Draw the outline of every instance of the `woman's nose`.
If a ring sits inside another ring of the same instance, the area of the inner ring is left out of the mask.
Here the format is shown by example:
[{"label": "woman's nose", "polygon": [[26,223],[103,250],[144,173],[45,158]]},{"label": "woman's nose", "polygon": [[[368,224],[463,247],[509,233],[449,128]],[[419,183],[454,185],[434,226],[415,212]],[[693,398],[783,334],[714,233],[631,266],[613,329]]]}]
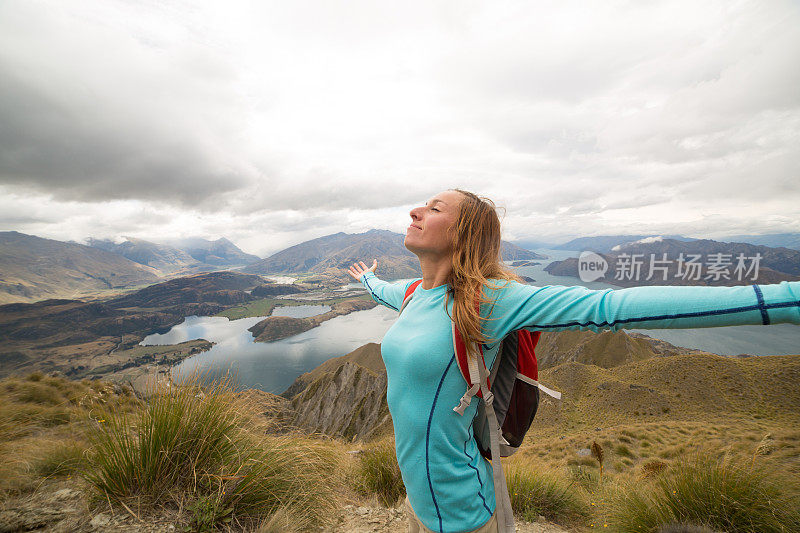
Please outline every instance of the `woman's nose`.
[{"label": "woman's nose", "polygon": [[421,208],[418,207],[411,210],[410,213],[411,218],[415,221],[420,219],[420,212]]}]

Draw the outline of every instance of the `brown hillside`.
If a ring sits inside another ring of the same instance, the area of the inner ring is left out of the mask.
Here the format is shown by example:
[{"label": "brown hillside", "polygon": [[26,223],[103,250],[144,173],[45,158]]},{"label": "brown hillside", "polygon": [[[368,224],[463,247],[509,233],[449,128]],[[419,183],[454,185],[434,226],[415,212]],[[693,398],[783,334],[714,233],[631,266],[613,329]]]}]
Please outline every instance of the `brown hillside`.
[{"label": "brown hillside", "polygon": [[537,358],[540,370],[553,367],[566,362],[576,362],[586,364],[592,364],[605,368],[609,368],[635,361],[639,361],[659,356],[669,356],[681,354],[699,354],[707,352],[680,347],[637,333],[622,331],[615,332],[605,331],[598,333],[590,331],[563,331],[542,333],[536,349]]},{"label": "brown hillside", "polygon": [[12,231],[0,233],[0,304],[19,302],[31,302],[56,298],[77,298],[129,287],[152,284],[160,280],[159,272],[155,269],[137,263],[113,253],[83,245],[41,238]]},{"label": "brown hillside", "polygon": [[800,355],[732,358],[709,354],[697,354],[653,358],[633,362],[608,369],[576,362],[568,362],[543,371],[540,375],[541,382],[564,393],[560,403],[547,398],[543,401],[535,422],[537,426],[555,426],[567,429],[583,425],[599,426],[665,420],[716,420],[720,421],[759,420],[794,426],[800,425]]}]

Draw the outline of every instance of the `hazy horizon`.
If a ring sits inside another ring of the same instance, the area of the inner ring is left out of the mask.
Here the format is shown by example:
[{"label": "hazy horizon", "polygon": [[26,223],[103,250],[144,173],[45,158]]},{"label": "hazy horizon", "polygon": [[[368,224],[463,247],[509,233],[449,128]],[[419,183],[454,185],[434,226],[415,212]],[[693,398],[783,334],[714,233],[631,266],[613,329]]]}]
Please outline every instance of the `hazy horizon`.
[{"label": "hazy horizon", "polygon": [[[188,236],[182,238],[168,237],[156,237],[150,238],[136,237],[138,239],[153,243],[179,247],[175,241],[183,240],[200,239],[210,241],[214,241],[224,238],[231,242],[244,252],[264,258],[290,247],[316,238],[328,236],[338,232],[314,237],[300,241],[290,243],[280,248],[272,250],[265,254],[257,253],[241,246],[236,242],[224,235],[212,237],[205,237],[196,235]],[[578,238],[604,237],[608,235],[575,235],[561,241],[555,242],[551,242],[536,238],[520,239],[516,241],[507,241],[519,246],[529,242],[537,242],[556,246],[561,245]],[[92,237],[88,237],[82,240],[69,240],[61,242],[73,243],[90,246],[89,241]],[[119,244],[126,241],[129,237],[121,236],[115,239],[107,239]],[[680,235],[683,237],[702,239],[711,239],[711,237],[694,235]],[[794,235],[787,233],[774,233],[770,234],[750,234],[754,236],[785,235]],[[371,228],[366,230],[357,232],[343,232],[350,234],[359,234],[379,228]],[[45,236],[25,233],[25,234],[43,238],[52,238]],[[668,234],[654,234],[651,236],[664,236]],[[18,231],[0,229],[0,232],[7,231]],[[725,240],[720,238],[711,240]],[[629,235],[642,235],[633,233]],[[394,232],[402,235],[402,232]]]}]

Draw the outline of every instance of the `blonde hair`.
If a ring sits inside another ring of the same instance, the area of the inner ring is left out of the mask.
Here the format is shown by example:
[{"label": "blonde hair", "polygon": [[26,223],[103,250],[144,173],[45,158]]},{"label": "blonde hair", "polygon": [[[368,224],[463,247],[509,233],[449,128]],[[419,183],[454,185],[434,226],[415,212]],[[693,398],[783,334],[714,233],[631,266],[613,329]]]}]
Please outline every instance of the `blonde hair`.
[{"label": "blonde hair", "polygon": [[490,303],[484,294],[483,287],[499,288],[490,284],[489,279],[496,279],[520,281],[522,280],[501,262],[501,233],[500,222],[495,204],[489,199],[461,189],[451,189],[464,195],[459,207],[456,220],[450,229],[450,238],[453,251],[452,258],[452,270],[448,277],[449,293],[453,300],[452,317],[470,354],[476,342],[483,344],[493,340],[484,336],[482,323],[490,317],[481,317],[476,304]]}]

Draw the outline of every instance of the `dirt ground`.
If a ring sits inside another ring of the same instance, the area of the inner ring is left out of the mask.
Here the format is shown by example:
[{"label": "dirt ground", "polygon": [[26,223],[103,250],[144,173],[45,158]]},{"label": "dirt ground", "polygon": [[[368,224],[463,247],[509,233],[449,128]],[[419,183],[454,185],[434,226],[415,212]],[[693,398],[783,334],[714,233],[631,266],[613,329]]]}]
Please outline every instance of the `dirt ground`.
[{"label": "dirt ground", "polygon": [[[181,530],[180,524],[176,524],[167,517],[157,520],[150,518],[141,520],[132,513],[116,508],[112,514],[108,509],[91,511],[84,492],[77,489],[74,483],[60,481],[41,485],[34,493],[6,500],[0,508],[0,533],[6,533],[35,530],[62,533],[85,533],[103,531],[110,531],[130,533],[173,533]],[[407,529],[406,515],[402,507],[390,508],[375,506],[348,505],[343,506],[336,523],[320,531],[320,533],[405,533]],[[543,519],[534,523],[517,521],[517,533],[573,533]]]},{"label": "dirt ground", "polygon": [[[405,513],[402,506],[397,508],[366,507],[347,505],[343,509],[343,515],[340,523],[325,531],[325,533],[336,533],[340,532],[357,533],[407,533],[407,522]],[[549,522],[542,517],[539,521],[533,523],[517,521],[517,533],[573,533]]]}]

